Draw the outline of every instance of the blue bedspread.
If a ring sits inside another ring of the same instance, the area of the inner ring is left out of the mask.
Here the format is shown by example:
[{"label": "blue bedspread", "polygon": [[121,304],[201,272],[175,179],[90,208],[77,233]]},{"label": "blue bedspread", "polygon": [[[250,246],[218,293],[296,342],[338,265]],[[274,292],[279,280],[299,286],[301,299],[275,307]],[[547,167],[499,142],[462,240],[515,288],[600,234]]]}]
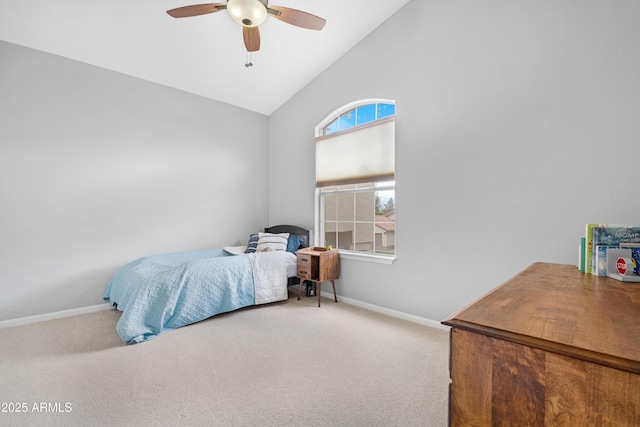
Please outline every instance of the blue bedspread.
[{"label": "blue bedspread", "polygon": [[217,314],[256,304],[251,263],[248,256],[231,256],[221,249],[207,250],[150,256],[134,261],[120,268],[114,275],[109,283],[103,298],[111,304],[117,304],[117,309],[123,312],[117,324],[117,331],[123,340],[129,344],[142,342],[153,338],[163,332],[203,320]]}]

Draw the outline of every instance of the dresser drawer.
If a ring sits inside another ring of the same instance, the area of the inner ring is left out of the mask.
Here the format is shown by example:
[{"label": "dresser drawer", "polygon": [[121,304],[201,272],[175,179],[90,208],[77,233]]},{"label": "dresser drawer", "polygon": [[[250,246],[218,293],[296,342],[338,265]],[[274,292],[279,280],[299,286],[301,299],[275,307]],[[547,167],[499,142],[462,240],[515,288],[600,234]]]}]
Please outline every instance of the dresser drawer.
[{"label": "dresser drawer", "polygon": [[317,280],[318,276],[317,271],[314,270],[314,266],[317,270],[318,258],[309,254],[299,253],[297,255],[297,277],[310,280]]},{"label": "dresser drawer", "polygon": [[311,256],[304,254],[298,254],[297,259],[297,276],[301,278],[311,279]]},{"label": "dresser drawer", "polygon": [[297,254],[297,263],[298,267],[305,266],[310,266],[311,264],[311,260],[312,256],[307,254]]},{"label": "dresser drawer", "polygon": [[300,266],[298,266],[297,271],[297,277],[305,279],[311,279],[311,272],[309,268],[300,268]]}]

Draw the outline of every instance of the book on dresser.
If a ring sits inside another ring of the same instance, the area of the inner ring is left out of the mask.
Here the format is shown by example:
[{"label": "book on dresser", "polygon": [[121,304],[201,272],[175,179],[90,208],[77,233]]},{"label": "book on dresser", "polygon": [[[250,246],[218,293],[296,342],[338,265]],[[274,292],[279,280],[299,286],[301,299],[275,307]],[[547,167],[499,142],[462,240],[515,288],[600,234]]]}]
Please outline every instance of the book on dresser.
[{"label": "book on dresser", "polygon": [[588,273],[592,273],[592,269],[595,268],[595,264],[592,264],[593,244],[593,227],[605,226],[602,224],[588,223],[586,226],[583,250],[581,254],[582,255],[581,262],[581,271]]},{"label": "book on dresser", "polygon": [[[591,245],[587,242],[586,245],[587,251],[586,255],[590,258],[591,274],[598,275],[598,263],[599,259],[598,246],[618,247],[622,244],[640,243],[640,226],[635,225],[615,224],[611,225],[605,224],[599,224],[591,228],[592,232]],[[590,245],[592,252],[588,253]],[[603,251],[602,247],[599,251]],[[587,235],[587,240],[590,238]]]},{"label": "book on dresser", "polygon": [[596,254],[595,268],[592,274],[599,276],[607,276],[607,249],[616,249],[620,246],[601,245],[597,245],[595,250]]}]

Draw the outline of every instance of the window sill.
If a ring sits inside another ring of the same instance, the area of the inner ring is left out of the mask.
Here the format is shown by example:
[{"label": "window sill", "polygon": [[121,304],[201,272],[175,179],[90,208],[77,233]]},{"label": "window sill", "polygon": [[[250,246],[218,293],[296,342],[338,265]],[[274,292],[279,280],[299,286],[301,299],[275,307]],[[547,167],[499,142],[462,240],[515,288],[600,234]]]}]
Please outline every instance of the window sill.
[{"label": "window sill", "polygon": [[361,261],[377,263],[392,265],[397,257],[394,256],[389,256],[373,254],[359,253],[354,252],[350,251],[340,250],[339,253],[341,259],[345,259]]}]

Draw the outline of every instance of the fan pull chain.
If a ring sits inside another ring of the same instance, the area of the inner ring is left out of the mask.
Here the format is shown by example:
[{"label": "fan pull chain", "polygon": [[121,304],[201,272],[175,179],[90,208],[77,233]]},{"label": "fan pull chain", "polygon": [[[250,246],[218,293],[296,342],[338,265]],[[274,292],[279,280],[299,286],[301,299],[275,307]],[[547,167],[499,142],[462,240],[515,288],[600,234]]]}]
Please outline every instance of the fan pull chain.
[{"label": "fan pull chain", "polygon": [[253,65],[253,63],[251,61],[251,52],[247,52],[246,59],[245,67],[252,67]]}]

